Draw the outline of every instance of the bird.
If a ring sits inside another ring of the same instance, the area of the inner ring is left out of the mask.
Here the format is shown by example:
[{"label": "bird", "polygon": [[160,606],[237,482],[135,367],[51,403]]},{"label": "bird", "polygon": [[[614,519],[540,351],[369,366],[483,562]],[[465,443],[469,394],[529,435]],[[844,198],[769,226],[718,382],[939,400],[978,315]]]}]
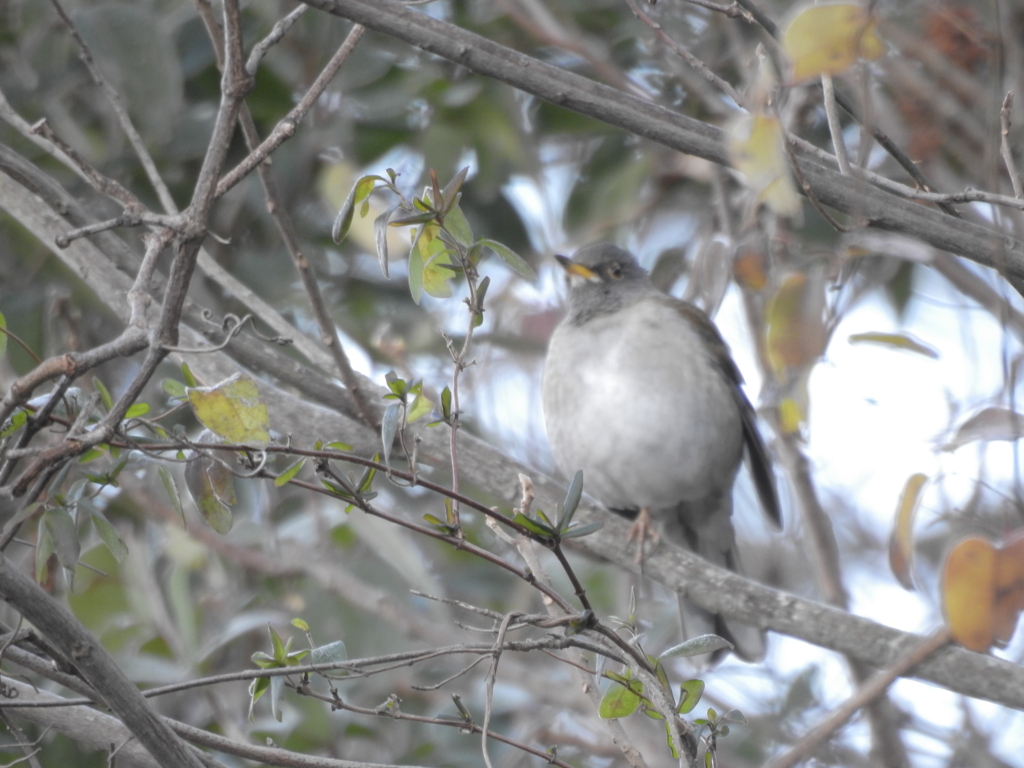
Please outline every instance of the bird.
[{"label": "bird", "polygon": [[[584,490],[611,510],[636,518],[630,538],[638,535],[640,557],[650,525],[660,529],[660,536],[716,564],[741,573],[732,521],[732,489],[745,452],[761,508],[777,529],[783,524],[770,455],[758,429],[756,414],[742,387],[743,380],[727,345],[709,317],[696,306],[659,291],[631,253],[610,243],[597,243],[582,248],[571,257],[555,256],[569,279],[568,310],[550,339],[543,375],[543,408],[546,430],[557,467],[567,477],[582,469]],[[738,657],[753,662],[765,657],[764,631],[700,609],[679,595],[684,638],[712,632],[731,642]]]}]

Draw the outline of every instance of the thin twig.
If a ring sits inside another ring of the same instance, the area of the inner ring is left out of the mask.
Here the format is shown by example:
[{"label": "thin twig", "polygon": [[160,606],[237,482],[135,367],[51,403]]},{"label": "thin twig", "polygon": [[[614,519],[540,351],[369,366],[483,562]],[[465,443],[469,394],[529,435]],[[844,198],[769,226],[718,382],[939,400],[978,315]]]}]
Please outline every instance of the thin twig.
[{"label": "thin twig", "polygon": [[[620,721],[616,719],[601,721],[608,730],[613,743],[621,750],[631,768],[647,768],[641,752],[632,743]],[[582,653],[575,649],[571,654],[576,662],[574,666],[583,691],[591,702],[595,711],[599,711],[601,700],[599,685],[595,675],[588,671]],[[521,535],[516,538],[515,546],[538,581],[543,584],[550,585],[551,581],[538,557],[536,544],[526,536]],[[545,600],[545,607],[550,615],[558,617],[557,609],[554,604]]]},{"label": "thin twig", "polygon": [[909,651],[904,657],[888,668],[877,673],[863,684],[848,699],[808,732],[786,752],[771,759],[763,768],[790,768],[798,762],[837,730],[855,713],[883,694],[896,678],[904,675],[927,657],[948,643],[950,639],[948,628],[943,627],[927,637]]},{"label": "thin twig", "polygon": [[246,70],[251,76],[255,76],[260,63],[271,47],[277,44],[284,36],[291,27],[310,7],[305,5],[300,5],[276,23],[269,34],[253,46],[245,66]]},{"label": "thin twig", "polygon": [[845,176],[851,176],[850,163],[835,100],[835,92],[832,77],[826,74],[821,76],[821,81],[825,111],[840,172]]},{"label": "thin twig", "polygon": [[1011,117],[1013,102],[1013,91],[1008,91],[1005,97],[1000,110],[1000,152],[1006,166],[1012,185],[1015,197],[1019,199],[1024,197],[1024,185],[1019,171],[1016,166],[1008,140],[1011,124]]},{"label": "thin twig", "polygon": [[103,175],[74,149],[56,134],[46,119],[42,118],[31,126],[31,133],[44,137],[71,159],[98,192],[119,201],[127,208],[141,211],[146,208],[137,197],[118,182]]},{"label": "thin twig", "polygon": [[481,749],[487,768],[493,768],[488,749],[488,733],[493,707],[493,693],[501,652],[510,623],[519,614],[515,612],[508,612],[502,619],[491,656],[491,664],[486,679],[483,723],[480,729],[481,735]]},{"label": "thin twig", "polygon": [[747,10],[743,8],[736,2],[728,6],[713,2],[710,0],[684,0],[689,4],[704,8],[724,15],[729,18],[737,18],[742,19],[750,23],[756,23],[753,15]]},{"label": "thin twig", "polygon": [[281,119],[267,138],[234,168],[223,176],[217,186],[216,194],[219,198],[250,173],[286,140],[293,136],[299,124],[318,99],[341,65],[364,34],[365,28],[357,24],[352,28],[339,50],[296,105],[285,117]]},{"label": "thin twig", "polygon": [[[283,134],[277,144],[260,143],[254,120],[247,107],[241,110],[239,117],[245,140],[251,155],[232,174],[244,167],[249,168],[238,179],[255,168],[258,172],[271,215],[299,274],[318,325],[321,340],[328,349],[344,385],[349,391],[361,420],[372,429],[376,429],[379,421],[376,410],[370,403],[361,387],[338,335],[337,328],[326,307],[313,267],[302,251],[298,235],[284,205],[275,180],[266,164],[261,161],[284,140]],[[290,125],[289,136],[347,59],[365,30],[356,24],[298,104],[284,119]],[[209,32],[216,42],[217,22],[209,16],[204,16]],[[217,186],[218,197],[232,187],[224,179]],[[280,30],[282,36],[290,23]],[[259,59],[250,58],[250,64]]]},{"label": "thin twig", "polygon": [[[934,188],[915,163],[891,140],[889,136],[876,125],[867,123],[861,116],[852,102],[840,91],[835,91],[836,101],[859,125],[866,127],[883,148],[924,190],[929,191]],[[774,38],[779,38],[779,29],[773,20],[761,11],[753,0],[735,0],[738,4],[748,11],[759,25]],[[960,218],[959,213],[948,204],[939,202],[938,206],[947,214]]]},{"label": "thin twig", "polygon": [[727,82],[716,74],[699,59],[679,44],[666,33],[659,24],[649,17],[640,7],[635,0],[625,0],[638,19],[648,26],[662,42],[683,59],[686,63],[730,98],[740,107],[748,109],[746,99]]},{"label": "thin twig", "polygon": [[85,64],[93,80],[109,101],[121,127],[144,169],[165,210],[174,213],[175,207],[173,199],[142,139],[131,120],[119,94],[104,78],[88,46],[75,27],[58,0],[51,0],[61,20],[79,47],[80,56]]}]

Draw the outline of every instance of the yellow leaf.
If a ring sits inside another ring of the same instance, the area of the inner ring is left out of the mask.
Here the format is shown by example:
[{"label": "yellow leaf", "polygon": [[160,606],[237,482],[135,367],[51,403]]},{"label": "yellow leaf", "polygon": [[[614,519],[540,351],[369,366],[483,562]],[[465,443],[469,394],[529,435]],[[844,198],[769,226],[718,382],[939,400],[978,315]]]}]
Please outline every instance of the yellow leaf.
[{"label": "yellow leaf", "polygon": [[928,479],[925,475],[918,473],[908,478],[899,501],[896,517],[889,541],[889,553],[890,567],[900,584],[907,590],[913,590],[914,586],[911,574],[913,547],[912,531],[914,517],[919,503],[921,490]]},{"label": "yellow leaf", "polygon": [[994,579],[995,597],[993,624],[994,643],[1001,648],[1008,645],[1014,633],[1020,613],[1024,608],[1024,536],[1018,530],[996,553],[995,575]]},{"label": "yellow leaf", "polygon": [[269,418],[266,404],[254,381],[246,375],[238,373],[212,387],[187,388],[189,401],[196,416],[202,424],[227,442],[259,448],[265,447],[270,443],[269,428]]},{"label": "yellow leaf", "polygon": [[732,165],[745,176],[748,186],[756,195],[758,199],[779,215],[794,216],[801,211],[801,201],[790,174],[788,157],[783,144],[784,132],[778,120],[770,116],[745,114],[733,122],[728,131],[728,150]]},{"label": "yellow leaf", "polygon": [[782,37],[782,45],[791,62],[793,81],[798,82],[825,74],[830,75],[840,74],[861,58],[871,60],[881,58],[885,52],[885,45],[877,35],[876,20],[867,14],[862,5],[853,3],[837,3],[807,7],[792,18]]},{"label": "yellow leaf", "polygon": [[199,455],[186,464],[185,473],[185,482],[200,514],[206,523],[219,533],[224,534],[229,532],[234,522],[231,507],[237,503],[232,474],[224,465],[209,456]]},{"label": "yellow leaf", "polygon": [[781,384],[790,380],[794,374],[806,369],[817,360],[824,350],[827,337],[823,321],[824,292],[820,281],[802,273],[792,273],[785,278],[768,304],[766,310],[766,348],[768,360]]},{"label": "yellow leaf", "polygon": [[914,352],[935,359],[939,358],[938,351],[908,334],[869,332],[854,334],[849,337],[849,343],[870,343]]},{"label": "yellow leaf", "polygon": [[445,266],[453,263],[447,246],[439,235],[440,229],[435,223],[426,223],[416,242],[415,251],[422,264],[422,289],[428,294],[437,298],[448,298],[453,294],[447,281],[458,274]]},{"label": "yellow leaf", "polygon": [[757,292],[763,290],[767,284],[766,261],[766,253],[760,248],[748,245],[740,248],[733,265],[733,274],[739,284],[746,289]]},{"label": "yellow leaf", "polygon": [[965,647],[976,652],[983,653],[991,646],[994,638],[994,587],[996,552],[991,543],[982,538],[972,537],[960,542],[948,555],[944,566],[942,596],[948,626],[954,639]]},{"label": "yellow leaf", "polygon": [[780,422],[780,426],[784,434],[794,434],[798,432],[804,420],[804,413],[799,403],[794,398],[785,398],[780,401],[778,408]]}]

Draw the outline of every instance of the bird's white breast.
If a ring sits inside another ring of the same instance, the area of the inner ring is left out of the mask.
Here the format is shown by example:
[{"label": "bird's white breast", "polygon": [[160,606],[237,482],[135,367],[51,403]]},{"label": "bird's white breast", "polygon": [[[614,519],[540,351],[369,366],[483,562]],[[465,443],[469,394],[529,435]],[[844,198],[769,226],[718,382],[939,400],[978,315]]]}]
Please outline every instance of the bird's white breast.
[{"label": "bird's white breast", "polygon": [[595,317],[581,327],[563,323],[552,336],[544,377],[544,411],[548,434],[557,464],[568,477],[580,468],[584,470],[584,489],[609,507],[667,509],[684,500],[695,500],[731,486],[741,458],[743,426],[732,388],[691,326],[668,302],[644,301],[618,312]]}]

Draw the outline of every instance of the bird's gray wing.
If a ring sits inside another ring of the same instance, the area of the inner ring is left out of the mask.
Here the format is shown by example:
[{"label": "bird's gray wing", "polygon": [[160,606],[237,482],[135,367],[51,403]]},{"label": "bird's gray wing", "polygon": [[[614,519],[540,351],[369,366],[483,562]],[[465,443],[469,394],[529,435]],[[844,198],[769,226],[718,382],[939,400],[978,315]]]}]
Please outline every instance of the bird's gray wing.
[{"label": "bird's gray wing", "polygon": [[716,365],[730,383],[741,415],[744,440],[751,474],[762,509],[777,528],[782,528],[781,512],[771,458],[760,434],[755,411],[742,389],[743,379],[731,356],[729,348],[708,316],[698,307],[677,299],[671,299],[673,306],[687,319],[702,338],[711,354]]}]

